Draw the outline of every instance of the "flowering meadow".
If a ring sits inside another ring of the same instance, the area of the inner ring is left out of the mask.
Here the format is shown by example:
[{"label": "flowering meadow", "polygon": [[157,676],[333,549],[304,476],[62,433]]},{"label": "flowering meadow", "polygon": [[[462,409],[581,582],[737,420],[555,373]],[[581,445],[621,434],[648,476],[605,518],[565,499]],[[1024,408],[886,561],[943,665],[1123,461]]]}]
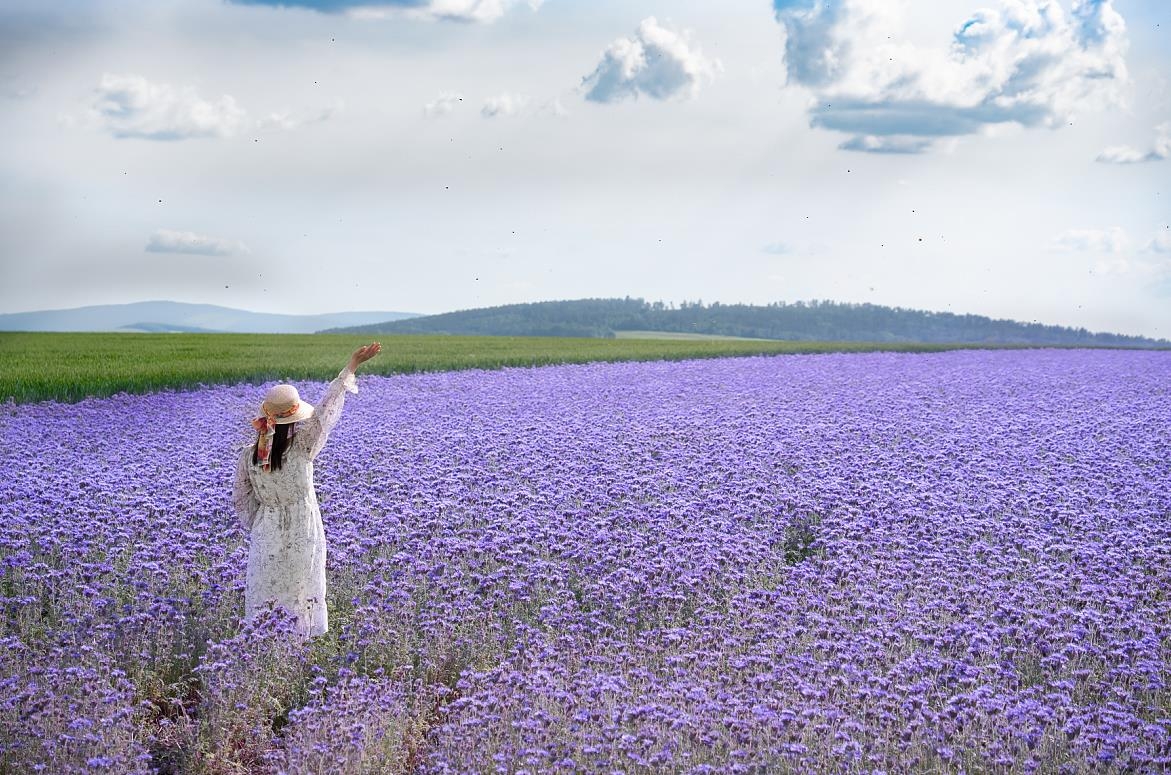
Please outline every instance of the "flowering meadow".
[{"label": "flowering meadow", "polygon": [[[276,773],[1155,772],[1171,768],[1171,360],[1169,352],[1020,350],[812,355],[584,365],[361,378],[316,468],[326,534],[330,632],[303,643],[281,610],[241,623],[248,538],[228,506],[233,464],[264,387],[248,385],[0,407],[0,773]],[[315,401],[324,384],[304,381],[301,394]]]}]

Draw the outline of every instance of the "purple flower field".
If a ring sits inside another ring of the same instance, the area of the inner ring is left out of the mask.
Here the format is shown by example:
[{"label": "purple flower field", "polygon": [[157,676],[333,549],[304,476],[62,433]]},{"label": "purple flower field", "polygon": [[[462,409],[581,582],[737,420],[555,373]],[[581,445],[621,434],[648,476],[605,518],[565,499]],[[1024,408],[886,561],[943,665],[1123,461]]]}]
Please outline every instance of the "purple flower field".
[{"label": "purple flower field", "polygon": [[[235,447],[251,438],[247,420],[264,390],[250,385],[0,408],[0,771],[145,773],[582,772],[1144,772],[1171,769],[1171,352],[1037,350],[761,357],[667,363],[627,363],[362,378],[316,468],[327,538],[330,633],[303,644],[280,611],[242,627],[247,538],[228,506]],[[302,394],[315,401],[324,385],[301,383]]]}]

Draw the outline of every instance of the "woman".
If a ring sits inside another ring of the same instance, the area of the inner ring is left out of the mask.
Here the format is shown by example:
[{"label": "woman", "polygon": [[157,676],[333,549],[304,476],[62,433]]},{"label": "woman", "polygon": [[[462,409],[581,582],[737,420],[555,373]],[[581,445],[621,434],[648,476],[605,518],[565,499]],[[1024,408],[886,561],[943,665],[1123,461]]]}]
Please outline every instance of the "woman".
[{"label": "woman", "polygon": [[233,502],[241,523],[250,534],[245,601],[246,618],[250,618],[271,599],[296,615],[299,632],[309,636],[324,634],[328,629],[325,589],[326,544],[320,512],[313,484],[313,462],[340,416],[346,391],[357,394],[356,368],[379,353],[382,345],[374,342],[355,351],[347,365],[330,384],[316,408],[302,401],[295,387],[284,383],[269,390],[261,406],[261,415],[251,422],[257,433],[257,442],[243,449],[239,457],[233,491]]}]

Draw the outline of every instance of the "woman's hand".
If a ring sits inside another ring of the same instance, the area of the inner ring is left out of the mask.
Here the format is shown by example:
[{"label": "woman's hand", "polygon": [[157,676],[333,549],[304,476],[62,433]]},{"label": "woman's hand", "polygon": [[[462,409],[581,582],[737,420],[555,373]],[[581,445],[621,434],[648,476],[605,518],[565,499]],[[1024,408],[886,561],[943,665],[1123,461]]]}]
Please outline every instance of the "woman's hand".
[{"label": "woman's hand", "polygon": [[349,366],[350,370],[356,372],[357,368],[363,363],[371,359],[381,351],[381,343],[375,342],[359,348],[352,355],[349,362]]}]

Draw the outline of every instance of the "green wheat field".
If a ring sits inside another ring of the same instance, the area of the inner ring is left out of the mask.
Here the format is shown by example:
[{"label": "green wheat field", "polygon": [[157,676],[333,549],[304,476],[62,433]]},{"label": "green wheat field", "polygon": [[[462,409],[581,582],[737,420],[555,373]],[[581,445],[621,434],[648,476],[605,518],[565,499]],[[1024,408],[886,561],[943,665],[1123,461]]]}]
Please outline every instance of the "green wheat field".
[{"label": "green wheat field", "polygon": [[[273,380],[332,379],[355,348],[371,340],[370,336],[349,335],[78,333],[0,333],[0,401],[29,402],[47,400],[74,402],[86,397],[185,388],[215,384],[259,383]],[[961,347],[952,345],[848,343],[696,338],[626,338],[604,339],[422,335],[386,335],[376,338],[383,343],[383,353],[363,367],[363,374],[388,374],[480,368],[484,369],[598,361],[665,360],[770,354],[876,351],[939,351]]]}]

